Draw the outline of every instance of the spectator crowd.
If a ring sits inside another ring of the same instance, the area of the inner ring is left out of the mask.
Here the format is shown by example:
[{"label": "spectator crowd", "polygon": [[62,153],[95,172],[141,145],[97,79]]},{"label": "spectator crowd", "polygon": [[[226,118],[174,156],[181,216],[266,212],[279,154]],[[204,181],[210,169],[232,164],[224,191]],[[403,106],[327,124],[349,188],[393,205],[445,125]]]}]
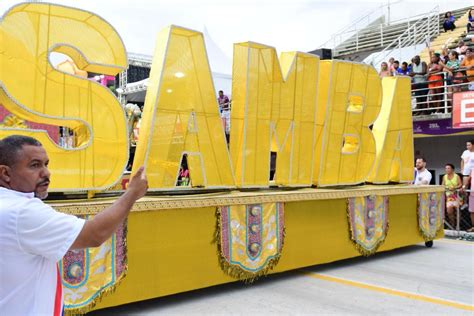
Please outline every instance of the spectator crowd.
[{"label": "spectator crowd", "polygon": [[[461,210],[468,210],[471,223],[471,228],[467,229],[467,232],[474,232],[474,192],[472,192],[474,188],[474,139],[466,142],[466,149],[460,157],[460,174],[456,173],[456,169],[454,164],[450,163],[445,163],[445,173],[442,178],[442,184],[445,188],[446,200],[446,218],[447,222],[452,229],[456,228],[456,216],[459,216]],[[426,168],[427,162],[424,157],[418,157],[415,162],[414,177],[413,185],[429,185],[432,181],[432,173]]]},{"label": "spectator crowd", "polygon": [[[412,84],[413,106],[413,115],[423,115],[437,113],[444,113],[446,101],[448,111],[451,111],[453,93],[465,90],[474,90],[474,55],[473,50],[474,46],[471,42],[468,46],[463,40],[459,40],[456,48],[450,50],[446,44],[439,52],[430,48],[429,55],[429,60],[423,61],[419,55],[413,57],[409,63],[406,61],[400,62],[392,57],[386,62],[382,62],[380,66],[379,77],[397,76],[410,76]],[[467,33],[465,39],[474,42],[474,14],[471,9],[468,14]],[[456,28],[454,16],[450,12],[447,12],[444,19],[443,28],[446,33],[452,31]]]},{"label": "spectator crowd", "polygon": [[379,77],[402,76],[410,76],[412,84],[412,92],[414,103],[413,107],[414,115],[420,115],[444,112],[444,98],[448,100],[449,112],[453,93],[464,90],[474,90],[474,57],[473,48],[467,46],[463,41],[459,41],[458,46],[454,49],[449,51],[446,47],[440,52],[430,51],[430,59],[428,63],[422,61],[419,55],[414,56],[411,60],[410,64],[405,61],[401,63],[392,57],[386,62],[381,63]]}]

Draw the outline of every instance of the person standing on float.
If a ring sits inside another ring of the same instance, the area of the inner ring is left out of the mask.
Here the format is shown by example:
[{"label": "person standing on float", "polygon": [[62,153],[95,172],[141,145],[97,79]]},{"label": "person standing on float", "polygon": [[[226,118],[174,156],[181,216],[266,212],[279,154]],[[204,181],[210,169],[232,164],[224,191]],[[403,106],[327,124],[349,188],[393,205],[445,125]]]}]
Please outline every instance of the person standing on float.
[{"label": "person standing on float", "polygon": [[0,315],[63,315],[63,302],[62,285],[58,264],[67,251],[99,246],[111,237],[128,215],[135,201],[146,194],[148,186],[143,167],[133,176],[125,193],[111,205],[90,220],[86,220],[57,212],[50,206],[41,201],[48,196],[48,187],[50,182],[49,161],[47,153],[39,141],[30,137],[16,135],[0,139]]}]

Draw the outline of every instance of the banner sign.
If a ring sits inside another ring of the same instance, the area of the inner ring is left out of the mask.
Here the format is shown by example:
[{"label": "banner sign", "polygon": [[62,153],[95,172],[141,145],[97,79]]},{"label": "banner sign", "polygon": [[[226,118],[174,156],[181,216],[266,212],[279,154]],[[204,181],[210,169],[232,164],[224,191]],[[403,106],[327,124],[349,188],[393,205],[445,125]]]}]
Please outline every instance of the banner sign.
[{"label": "banner sign", "polygon": [[455,134],[462,132],[472,130],[469,128],[461,128],[463,129],[455,128],[451,123],[451,119],[447,118],[448,119],[444,119],[421,121],[413,121],[413,132],[415,135],[420,134],[438,136],[443,136]]},{"label": "banner sign", "polygon": [[474,91],[468,91],[464,92],[458,92],[453,94],[453,104],[452,121],[452,125],[453,129],[468,128],[474,128]]}]

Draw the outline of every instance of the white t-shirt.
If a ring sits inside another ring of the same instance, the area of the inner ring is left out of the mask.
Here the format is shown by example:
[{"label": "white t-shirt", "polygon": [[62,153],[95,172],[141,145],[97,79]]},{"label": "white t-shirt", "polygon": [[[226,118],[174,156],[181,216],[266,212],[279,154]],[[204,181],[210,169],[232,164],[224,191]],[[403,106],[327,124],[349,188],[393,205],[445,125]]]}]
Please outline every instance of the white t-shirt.
[{"label": "white t-shirt", "polygon": [[425,184],[423,182],[425,181],[427,182],[426,184],[429,184],[432,178],[432,176],[430,172],[426,169],[424,171],[420,172],[415,168],[415,179],[414,184],[417,185]]},{"label": "white t-shirt", "polygon": [[470,152],[469,150],[465,150],[461,156],[461,160],[462,158],[464,162],[464,168],[462,171],[463,175],[467,176],[470,175],[471,171],[474,167],[474,152]]},{"label": "white t-shirt", "polygon": [[39,199],[35,198],[33,193],[22,193],[0,187],[0,315],[14,316],[19,315],[55,315],[55,309],[61,315],[63,306],[62,289],[57,263],[66,253],[77,237],[82,229],[85,221],[74,216],[59,213]]}]

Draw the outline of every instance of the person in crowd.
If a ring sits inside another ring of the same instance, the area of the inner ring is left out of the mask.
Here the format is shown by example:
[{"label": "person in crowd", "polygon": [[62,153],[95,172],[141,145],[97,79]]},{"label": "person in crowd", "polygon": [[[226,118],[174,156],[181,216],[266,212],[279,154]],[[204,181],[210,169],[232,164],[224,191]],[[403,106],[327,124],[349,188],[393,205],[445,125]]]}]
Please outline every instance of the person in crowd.
[{"label": "person in crowd", "polygon": [[465,59],[461,62],[460,67],[464,69],[465,69],[466,73],[467,79],[470,83],[474,81],[474,56],[473,49],[469,47],[466,51],[466,55]]},{"label": "person in crowd", "polygon": [[229,142],[230,124],[230,99],[226,96],[222,90],[221,90],[217,93],[219,93],[218,101],[221,115],[222,124],[224,129],[227,142],[228,143]]},{"label": "person in crowd", "polygon": [[449,51],[448,47],[444,46],[441,52],[440,57],[441,61],[446,64],[449,60]]},{"label": "person in crowd", "polygon": [[218,103],[221,111],[224,109],[228,109],[229,107],[230,100],[229,100],[228,96],[225,95],[222,89],[218,93]]},{"label": "person in crowd", "polygon": [[379,75],[381,78],[389,76],[392,76],[392,72],[389,70],[389,66],[388,65],[386,62],[382,62],[381,64],[381,68],[379,72]]},{"label": "person in crowd", "polygon": [[[415,94],[417,103],[416,109],[422,109],[426,108],[426,97],[427,89],[426,91],[427,85],[426,79],[427,69],[427,64],[421,60],[419,55],[416,55],[412,60],[411,68],[411,72],[409,74],[412,78],[414,94]],[[418,111],[414,112],[414,116],[422,113]]]},{"label": "person in crowd", "polygon": [[190,176],[189,169],[187,163],[187,157],[185,154],[183,157],[179,171],[178,178],[177,186],[189,186],[190,184]]},{"label": "person in crowd", "polygon": [[426,169],[426,160],[424,157],[420,157],[416,159],[415,166],[415,176],[414,185],[426,185],[430,184],[432,178],[432,174]]},{"label": "person in crowd", "polygon": [[472,11],[474,10],[470,9],[468,15],[467,32],[467,33],[471,32],[471,31],[474,27],[474,17]]},{"label": "person in crowd", "polygon": [[395,61],[395,58],[394,57],[390,57],[388,61],[388,69],[392,74],[393,72],[393,65]]},{"label": "person in crowd", "polygon": [[[471,223],[472,227],[466,231],[469,232],[474,232],[474,192],[471,192],[469,196],[469,208],[468,208],[470,215]],[[471,189],[474,188],[474,166],[471,170],[471,183],[470,185]]]},{"label": "person in crowd", "polygon": [[444,67],[444,69],[448,74],[448,83],[450,87],[448,87],[448,99],[452,100],[453,93],[461,90],[460,86],[452,86],[450,85],[455,85],[463,83],[464,73],[458,69],[460,69],[460,62],[458,58],[458,53],[453,49],[449,54],[449,60]]},{"label": "person in crowd", "polygon": [[474,139],[466,142],[466,150],[462,153],[461,158],[461,169],[463,176],[463,187],[461,188],[465,189],[470,186],[469,185],[469,178],[471,174],[471,172],[474,167]]},{"label": "person in crowd", "polygon": [[51,206],[41,201],[47,197],[51,174],[48,169],[49,158],[41,143],[35,139],[27,136],[13,135],[0,140],[0,268],[0,315],[61,315],[63,306],[62,286],[58,268],[58,263],[67,251],[99,246],[110,238],[127,217],[134,203],[146,194],[148,187],[144,170],[142,166],[132,178],[125,193],[112,204],[91,219],[86,220],[55,211]]},{"label": "person in crowd", "polygon": [[458,43],[458,45],[455,50],[458,54],[461,61],[464,59],[466,52],[468,48],[468,46],[463,42],[465,41],[460,40]]},{"label": "person in crowd", "polygon": [[407,62],[402,62],[401,66],[400,67],[399,69],[398,67],[398,75],[401,75],[408,76],[410,72],[409,66],[408,66]]},{"label": "person in crowd", "polygon": [[443,91],[441,87],[443,86],[443,77],[441,73],[444,67],[444,64],[440,62],[439,56],[431,52],[431,62],[428,66],[428,89],[429,87],[428,96],[430,100],[429,103],[429,108],[435,108],[435,113],[440,111],[439,107],[442,105],[440,101],[442,97],[441,94]]},{"label": "person in crowd", "polygon": [[446,194],[446,209],[448,221],[452,228],[456,226],[456,215],[455,211],[459,208],[459,196],[458,191],[462,186],[462,181],[458,174],[455,173],[455,168],[453,164],[448,163],[445,167],[445,174],[442,180],[442,185],[445,186]]},{"label": "person in crowd", "polygon": [[398,60],[395,60],[393,63],[391,68],[392,76],[396,76],[399,75],[400,64]]},{"label": "person in crowd", "polygon": [[412,71],[412,67],[413,59],[412,60],[409,64],[407,62],[407,64],[408,76],[411,71]]},{"label": "person in crowd", "polygon": [[451,12],[450,11],[446,13],[445,16],[443,24],[443,28],[446,33],[448,30],[452,31],[456,28],[455,23],[455,19]]}]

